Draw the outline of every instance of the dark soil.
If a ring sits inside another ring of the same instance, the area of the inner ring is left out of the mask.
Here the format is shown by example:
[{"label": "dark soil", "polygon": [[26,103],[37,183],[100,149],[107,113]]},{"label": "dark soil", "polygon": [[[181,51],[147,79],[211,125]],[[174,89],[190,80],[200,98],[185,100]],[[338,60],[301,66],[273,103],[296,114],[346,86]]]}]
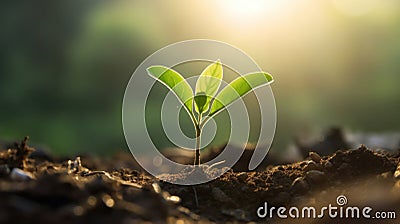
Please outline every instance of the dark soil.
[{"label": "dark soil", "polygon": [[[271,206],[313,206],[317,208],[331,204],[337,206],[336,199],[339,195],[346,195],[349,205],[362,207],[369,206],[376,211],[394,211],[400,216],[400,171],[398,154],[386,154],[374,152],[363,146],[352,150],[340,150],[328,156],[320,156],[316,153],[310,153],[308,158],[302,161],[281,165],[265,166],[254,172],[237,172],[230,170],[222,176],[211,182],[195,186],[179,186],[159,181],[143,172],[133,164],[131,154],[121,154],[109,159],[100,159],[96,157],[78,157],[71,160],[61,160],[39,152],[33,152],[25,140],[0,153],[0,223],[133,223],[149,221],[159,223],[207,223],[211,222],[224,223],[272,222],[293,223],[352,223],[361,220],[355,219],[332,219],[328,217],[321,219],[277,219],[276,214],[271,218],[259,219],[256,210],[266,202]],[[378,220],[382,223],[398,223],[396,219]],[[377,220],[362,220],[362,222],[376,223]]]}]

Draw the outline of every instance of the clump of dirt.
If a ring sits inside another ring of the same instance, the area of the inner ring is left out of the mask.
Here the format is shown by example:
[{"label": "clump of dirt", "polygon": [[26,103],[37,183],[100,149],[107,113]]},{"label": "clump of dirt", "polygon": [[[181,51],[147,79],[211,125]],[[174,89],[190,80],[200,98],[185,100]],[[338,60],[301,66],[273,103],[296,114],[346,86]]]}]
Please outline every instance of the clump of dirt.
[{"label": "clump of dirt", "polygon": [[10,149],[6,151],[0,152],[0,165],[5,164],[6,164],[11,168],[20,168],[22,169],[30,167],[30,165],[33,161],[29,159],[29,155],[35,150],[33,148],[28,146],[27,143],[29,139],[29,136],[27,136],[19,143],[14,143],[14,148]]},{"label": "clump of dirt", "polygon": [[[370,150],[363,146],[353,150],[341,150],[328,156],[322,156],[312,151],[307,159],[294,163],[264,167],[261,171],[245,172],[236,172],[229,170],[218,178],[207,183],[194,186],[180,186],[161,181],[139,170],[117,167],[111,168],[110,162],[103,163],[98,158],[88,157],[77,158],[60,162],[40,161],[21,152],[32,151],[26,144],[27,139],[14,147],[0,153],[0,166],[9,170],[0,175],[0,223],[16,222],[61,223],[135,223],[148,221],[163,223],[174,223],[181,221],[188,223],[200,222],[204,223],[219,222],[231,222],[235,223],[281,221],[287,222],[292,221],[298,223],[298,219],[281,220],[274,216],[262,219],[257,216],[257,209],[266,202],[271,206],[313,206],[318,207],[336,203],[336,198],[340,195],[346,195],[350,205],[367,206],[383,211],[400,211],[400,175],[399,156],[379,153]],[[333,220],[327,217],[323,219],[302,219],[301,223],[342,223],[349,220]],[[132,157],[128,154],[116,157],[115,164],[125,164]],[[172,175],[168,178],[183,178],[191,173],[182,173],[181,177]]]}]

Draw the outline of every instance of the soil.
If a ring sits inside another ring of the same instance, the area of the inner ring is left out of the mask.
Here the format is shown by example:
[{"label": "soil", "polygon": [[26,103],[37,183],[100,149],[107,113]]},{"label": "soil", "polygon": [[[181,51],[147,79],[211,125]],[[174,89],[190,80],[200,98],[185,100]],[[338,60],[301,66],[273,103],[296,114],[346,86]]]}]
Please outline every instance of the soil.
[{"label": "soil", "polygon": [[[317,208],[330,205],[338,206],[336,200],[339,195],[347,196],[347,205],[363,207],[370,206],[375,211],[394,211],[400,216],[400,170],[398,153],[385,153],[372,151],[363,146],[355,149],[339,150],[330,155],[322,156],[314,152],[309,152],[308,157],[298,162],[276,165],[263,164],[257,171],[246,172],[240,167],[230,170],[215,180],[204,184],[193,186],[179,186],[160,181],[142,171],[132,162],[133,158],[129,153],[122,153],[108,159],[89,156],[81,156],[70,160],[57,158],[28,146],[26,137],[22,142],[11,146],[0,152],[0,223],[140,223],[144,222],[165,223],[247,223],[251,222],[262,223],[355,223],[361,219],[333,219],[328,217],[313,219],[279,219],[275,213],[272,217],[259,218],[256,210],[267,202],[268,208],[275,206],[296,207],[313,206]],[[396,219],[380,219],[380,223],[398,223]],[[376,218],[362,221],[376,223]],[[184,174],[179,178],[186,178]]]}]

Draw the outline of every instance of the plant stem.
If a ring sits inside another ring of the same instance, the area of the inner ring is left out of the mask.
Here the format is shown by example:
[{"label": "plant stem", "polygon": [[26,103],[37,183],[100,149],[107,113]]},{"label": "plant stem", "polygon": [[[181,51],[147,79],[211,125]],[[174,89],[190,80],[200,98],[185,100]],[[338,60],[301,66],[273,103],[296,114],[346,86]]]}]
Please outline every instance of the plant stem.
[{"label": "plant stem", "polygon": [[198,165],[199,167],[200,163],[200,156],[201,138],[201,129],[200,125],[198,125],[201,121],[202,117],[200,113],[198,116],[198,124],[196,126],[196,139],[195,156],[194,164],[195,166]]}]

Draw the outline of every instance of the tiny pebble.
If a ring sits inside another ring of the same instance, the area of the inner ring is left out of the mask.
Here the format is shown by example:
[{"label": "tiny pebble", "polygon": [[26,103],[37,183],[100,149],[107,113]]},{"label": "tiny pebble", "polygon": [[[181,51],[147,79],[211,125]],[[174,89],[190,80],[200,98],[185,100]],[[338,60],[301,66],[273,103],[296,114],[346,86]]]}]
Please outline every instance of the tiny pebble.
[{"label": "tiny pebble", "polygon": [[19,181],[24,181],[34,179],[33,175],[31,173],[27,172],[24,171],[18,168],[13,168],[10,175],[11,179]]},{"label": "tiny pebble", "polygon": [[321,157],[318,153],[311,151],[310,153],[309,151],[309,156],[314,162],[318,163],[320,162],[322,158]]},{"label": "tiny pebble", "polygon": [[160,188],[159,184],[155,183],[153,183],[152,186],[155,193],[161,193],[161,186]]},{"label": "tiny pebble", "polygon": [[396,171],[394,173],[394,178],[399,179],[400,179],[400,164],[398,164]]},{"label": "tiny pebble", "polygon": [[172,202],[173,203],[177,203],[181,202],[181,198],[177,196],[170,196],[166,198],[166,200]]},{"label": "tiny pebble", "polygon": [[394,178],[398,179],[400,176],[400,170],[396,170],[394,173]]}]

